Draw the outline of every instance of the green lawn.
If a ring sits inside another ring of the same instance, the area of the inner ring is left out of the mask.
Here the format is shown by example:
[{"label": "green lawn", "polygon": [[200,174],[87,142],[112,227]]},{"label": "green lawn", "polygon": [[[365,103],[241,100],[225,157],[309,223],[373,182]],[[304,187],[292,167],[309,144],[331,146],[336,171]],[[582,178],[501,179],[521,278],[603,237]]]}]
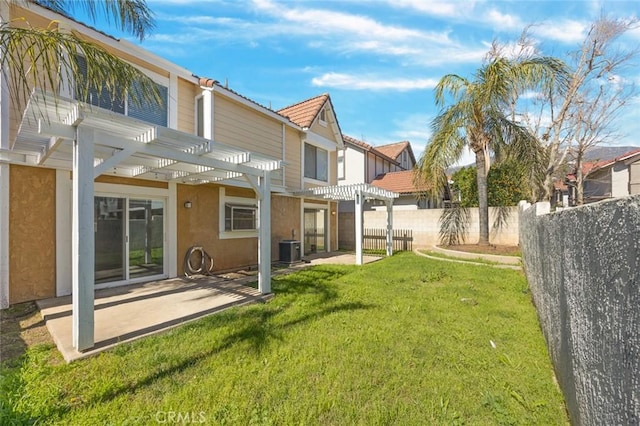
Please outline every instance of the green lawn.
[{"label": "green lawn", "polygon": [[41,424],[146,424],[178,419],[204,420],[214,424],[420,424],[568,424],[562,397],[553,381],[552,369],[523,275],[519,272],[429,260],[407,252],[364,266],[319,266],[273,279],[274,298],[268,303],[231,309],[162,334],[120,346],[102,355],[65,365],[53,347],[30,348],[23,359],[4,370],[0,389],[0,414],[20,419],[40,419]]}]

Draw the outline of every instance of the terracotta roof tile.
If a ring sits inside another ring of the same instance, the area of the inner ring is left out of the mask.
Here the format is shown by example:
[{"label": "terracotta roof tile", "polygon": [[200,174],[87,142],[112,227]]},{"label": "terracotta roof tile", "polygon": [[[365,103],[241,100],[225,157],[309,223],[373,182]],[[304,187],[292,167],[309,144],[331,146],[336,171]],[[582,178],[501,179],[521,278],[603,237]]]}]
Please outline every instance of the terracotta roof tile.
[{"label": "terracotta roof tile", "polygon": [[409,141],[402,141],[395,143],[389,144],[375,147],[377,150],[396,160],[403,150],[409,145]]},{"label": "terracotta roof tile", "polygon": [[347,135],[343,135],[343,138],[344,142],[352,143],[353,144],[361,147],[367,150],[370,150],[374,148],[370,145],[364,142],[354,138]]},{"label": "terracotta roof tile", "polygon": [[303,128],[309,128],[321,109],[329,99],[329,94],[326,93],[315,97],[281,109],[277,111],[277,113],[288,118],[293,122]]},{"label": "terracotta roof tile", "polygon": [[373,185],[380,188],[404,194],[411,193],[423,192],[430,189],[430,185],[426,183],[419,186],[415,186],[414,179],[415,174],[413,170],[404,170],[406,171],[391,172],[377,176],[371,183]]}]

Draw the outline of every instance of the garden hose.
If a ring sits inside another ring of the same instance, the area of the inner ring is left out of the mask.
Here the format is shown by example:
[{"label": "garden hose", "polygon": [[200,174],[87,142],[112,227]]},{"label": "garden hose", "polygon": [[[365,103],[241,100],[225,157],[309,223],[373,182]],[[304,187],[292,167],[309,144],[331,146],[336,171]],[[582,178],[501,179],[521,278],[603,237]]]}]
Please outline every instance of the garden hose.
[{"label": "garden hose", "polygon": [[[205,275],[212,275],[213,272],[214,262],[213,258],[205,251],[203,247],[199,246],[192,246],[187,252],[185,256],[184,263],[184,273],[186,277],[190,278],[196,274]],[[200,253],[200,261],[199,265],[194,265],[192,261],[192,257],[194,253]]]}]

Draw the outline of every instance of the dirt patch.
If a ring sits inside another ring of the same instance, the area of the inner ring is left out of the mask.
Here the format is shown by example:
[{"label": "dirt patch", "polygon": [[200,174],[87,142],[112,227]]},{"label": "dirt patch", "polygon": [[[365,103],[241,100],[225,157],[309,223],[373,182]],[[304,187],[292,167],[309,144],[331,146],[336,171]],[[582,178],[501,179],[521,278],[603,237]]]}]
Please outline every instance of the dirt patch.
[{"label": "dirt patch", "polygon": [[494,245],[488,245],[488,246],[473,244],[462,244],[464,245],[440,246],[439,247],[450,250],[460,251],[472,253],[489,254],[496,255],[517,256],[521,256],[520,246]]},{"label": "dirt patch", "polygon": [[7,309],[0,311],[0,362],[3,362],[15,359],[24,353],[29,346],[42,343],[54,343],[48,331],[35,302],[28,302],[15,305]]}]

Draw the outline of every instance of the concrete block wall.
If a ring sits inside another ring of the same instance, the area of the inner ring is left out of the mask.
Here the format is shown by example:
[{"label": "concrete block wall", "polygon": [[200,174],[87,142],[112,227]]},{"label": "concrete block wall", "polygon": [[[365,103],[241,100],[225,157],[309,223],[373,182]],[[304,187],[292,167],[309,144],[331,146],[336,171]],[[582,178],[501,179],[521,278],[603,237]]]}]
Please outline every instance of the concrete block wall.
[{"label": "concrete block wall", "polygon": [[640,425],[640,196],[630,196],[551,213],[548,203],[538,203],[532,206],[524,202],[520,206],[520,242],[526,274],[541,325],[554,366],[559,384],[563,391],[572,423],[578,425]]},{"label": "concrete block wall", "polygon": [[[413,248],[425,248],[439,244],[439,219],[444,209],[422,209],[420,210],[393,210],[393,229],[411,229],[413,233]],[[498,231],[491,229],[492,225],[497,214],[497,208],[490,208],[490,243],[501,245],[518,245],[518,212],[517,207],[509,207],[509,215],[504,227]],[[339,212],[339,235],[340,249],[353,249],[355,245],[355,225],[353,212]],[[364,216],[364,228],[377,228],[386,229],[386,211],[365,211]],[[478,240],[478,208],[470,208],[470,217],[469,232],[466,238],[466,243],[475,244]]]}]

